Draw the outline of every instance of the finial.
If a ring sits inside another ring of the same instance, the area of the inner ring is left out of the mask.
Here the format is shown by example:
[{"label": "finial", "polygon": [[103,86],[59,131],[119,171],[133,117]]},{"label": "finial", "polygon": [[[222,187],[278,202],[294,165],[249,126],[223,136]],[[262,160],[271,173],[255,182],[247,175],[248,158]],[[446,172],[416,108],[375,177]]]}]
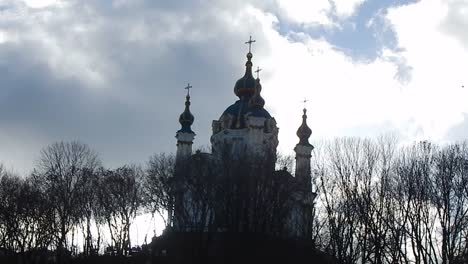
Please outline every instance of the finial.
[{"label": "finial", "polygon": [[191,83],[188,83],[186,87],[184,89],[188,90],[187,91],[187,97],[190,97],[190,89],[194,87],[189,84]]},{"label": "finial", "polygon": [[192,125],[194,121],[194,117],[190,111],[190,90],[192,87],[189,82],[188,84],[184,89],[188,90],[187,91],[185,106],[185,108],[184,112],[180,115],[179,119],[179,123],[180,123],[182,127],[178,132],[194,133],[191,129],[191,125]]},{"label": "finial", "polygon": [[256,71],[255,71],[257,75],[257,79],[259,79],[259,73],[262,69],[261,70],[258,66]]},{"label": "finial", "polygon": [[304,98],[304,100],[302,101],[304,105],[304,111],[306,111],[306,105],[309,100],[306,99],[308,98]]},{"label": "finial", "polygon": [[249,103],[249,107],[258,107],[263,108],[265,104],[265,100],[262,97],[260,93],[261,93],[262,87],[260,82],[259,73],[261,70],[261,69],[257,67],[257,70],[255,71],[257,74],[257,79],[254,81],[256,82],[255,87],[255,91],[252,97],[250,98]]},{"label": "finial", "polygon": [[249,39],[249,41],[245,42],[245,44],[249,44],[249,53],[251,53],[251,47],[252,43],[256,42],[256,40],[252,40],[252,36],[250,36]]}]

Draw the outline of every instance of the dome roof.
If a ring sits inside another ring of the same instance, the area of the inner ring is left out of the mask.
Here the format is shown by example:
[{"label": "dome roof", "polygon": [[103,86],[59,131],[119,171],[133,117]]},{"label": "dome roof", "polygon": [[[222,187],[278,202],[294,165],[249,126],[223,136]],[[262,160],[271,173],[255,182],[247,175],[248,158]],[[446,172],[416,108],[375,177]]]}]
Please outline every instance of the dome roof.
[{"label": "dome roof", "polygon": [[309,146],[311,145],[308,140],[312,133],[312,131],[308,126],[306,121],[307,117],[307,113],[306,115],[307,110],[304,108],[303,110],[303,114],[302,118],[303,120],[301,125],[297,131],[297,136],[298,136],[300,140],[299,144]]},{"label": "dome roof", "polygon": [[194,117],[190,111],[190,97],[188,94],[186,97],[185,108],[184,112],[180,115],[179,119],[179,123],[180,123],[182,127],[178,132],[194,133],[191,129],[191,125],[192,125],[194,121]]},{"label": "dome roof", "polygon": [[260,83],[260,79],[258,77],[256,80],[255,91],[254,95],[250,98],[249,103],[249,107],[252,108],[263,108],[265,104],[265,100],[262,97],[260,93],[261,93],[262,87]]},{"label": "dome roof", "polygon": [[237,81],[234,87],[234,93],[240,98],[247,97],[251,97],[255,92],[256,81],[252,74],[252,65],[253,65],[251,61],[252,55],[253,54],[249,52],[247,55],[247,59],[248,59],[245,65],[246,67],[245,75]]},{"label": "dome roof", "polygon": [[272,118],[268,111],[264,109],[265,101],[260,94],[262,88],[258,74],[260,69],[257,70],[257,78],[256,80],[252,74],[252,67],[253,65],[251,60],[253,56],[249,49],[247,55],[246,70],[244,76],[237,81],[234,87],[234,92],[240,98],[223,112],[222,117],[228,115],[232,118],[231,128],[245,128],[246,125],[245,120],[245,116],[261,117],[269,119]]},{"label": "dome roof", "polygon": [[259,117],[271,118],[271,116],[268,111],[263,108],[248,107],[248,103],[244,101],[238,100],[237,101],[226,109],[223,113],[223,115],[228,114],[234,116],[235,116],[239,115],[239,111],[242,117],[243,116],[248,113],[250,113],[254,116]]}]

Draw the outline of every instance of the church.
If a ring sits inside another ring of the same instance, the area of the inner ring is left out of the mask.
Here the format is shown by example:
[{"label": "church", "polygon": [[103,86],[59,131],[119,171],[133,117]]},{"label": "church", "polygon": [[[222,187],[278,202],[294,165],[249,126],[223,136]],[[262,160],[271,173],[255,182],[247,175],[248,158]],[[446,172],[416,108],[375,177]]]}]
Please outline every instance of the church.
[{"label": "church", "polygon": [[312,239],[312,230],[315,194],[312,190],[311,177],[311,154],[314,148],[309,142],[312,132],[307,123],[307,110],[303,110],[302,121],[297,130],[298,143],[295,147],[295,171],[294,176],[285,169],[275,170],[279,131],[276,121],[265,108],[265,101],[261,96],[262,87],[257,69],[257,76],[253,77],[253,67],[251,45],[255,40],[250,39],[247,43],[249,47],[244,75],[234,83],[234,93],[238,99],[224,111],[212,124],[211,153],[193,152],[192,147],[196,135],[191,127],[195,119],[190,110],[190,85],[187,86],[185,109],[179,119],[182,128],[176,132],[177,145],[175,174],[173,184],[173,200],[168,212],[170,221],[168,226],[174,231],[184,233],[195,232],[218,233],[259,233],[271,236],[307,240]]}]

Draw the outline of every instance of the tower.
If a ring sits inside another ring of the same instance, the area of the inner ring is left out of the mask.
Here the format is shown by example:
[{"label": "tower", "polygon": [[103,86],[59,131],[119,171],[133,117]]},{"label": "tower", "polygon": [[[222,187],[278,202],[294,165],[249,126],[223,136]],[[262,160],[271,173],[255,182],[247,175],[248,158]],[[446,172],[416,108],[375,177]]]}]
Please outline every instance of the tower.
[{"label": "tower", "polygon": [[314,148],[309,142],[309,139],[313,131],[308,127],[307,122],[307,112],[306,108],[303,108],[302,122],[301,126],[297,129],[297,135],[299,138],[299,142],[294,149],[296,156],[296,163],[295,176],[300,183],[308,190],[311,190],[311,168],[310,164],[311,160],[311,153]]},{"label": "tower", "polygon": [[262,88],[258,74],[260,70],[257,70],[257,78],[254,78],[252,72],[252,56],[250,45],[254,42],[251,38],[247,43],[249,44],[249,51],[247,55],[245,74],[234,85],[234,93],[240,99],[226,109],[218,120],[214,120],[212,126],[213,133],[211,138],[212,148],[212,153],[217,157],[227,154],[234,159],[249,158],[267,158],[274,160],[278,143],[278,130],[275,119],[264,109],[265,101],[261,96],[261,90]]},{"label": "tower", "polygon": [[194,121],[194,117],[190,111],[190,90],[192,87],[189,83],[186,88],[187,92],[184,112],[180,115],[179,120],[180,125],[181,123],[181,129],[177,131],[176,135],[177,143],[176,161],[178,162],[182,160],[186,159],[190,157],[192,153],[192,149],[193,141],[195,137],[195,133],[192,131],[191,126]]},{"label": "tower", "polygon": [[185,105],[185,109],[179,117],[179,122],[181,125],[181,129],[177,131],[176,135],[177,143],[176,162],[175,173],[176,177],[173,181],[173,197],[169,203],[168,210],[168,221],[167,223],[168,227],[172,226],[178,229],[181,222],[179,218],[180,214],[176,212],[184,209],[184,195],[186,195],[180,187],[180,174],[184,172],[185,167],[192,154],[192,147],[195,134],[192,130],[191,127],[194,121],[194,117],[190,111],[190,90],[192,87],[189,83],[186,88],[187,92]]},{"label": "tower", "polygon": [[293,205],[291,219],[292,226],[291,231],[298,237],[305,239],[310,239],[312,235],[312,229],[314,209],[314,201],[317,193],[312,192],[311,165],[310,166],[311,158],[311,153],[314,148],[312,144],[309,143],[309,139],[313,131],[307,126],[307,109],[303,108],[302,123],[297,131],[297,135],[299,138],[299,142],[294,149],[296,153],[296,158],[295,179],[298,187],[295,192],[296,203]]}]

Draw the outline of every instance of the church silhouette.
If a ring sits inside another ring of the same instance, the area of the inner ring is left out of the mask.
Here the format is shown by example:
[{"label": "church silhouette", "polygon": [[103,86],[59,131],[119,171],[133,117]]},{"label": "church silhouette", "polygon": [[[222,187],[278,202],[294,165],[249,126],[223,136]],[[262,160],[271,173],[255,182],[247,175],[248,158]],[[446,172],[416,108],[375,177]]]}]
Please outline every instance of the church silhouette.
[{"label": "church silhouette", "polygon": [[312,189],[311,178],[311,154],[314,147],[308,142],[312,132],[307,123],[307,110],[303,109],[302,122],[297,131],[299,141],[295,148],[295,171],[294,176],[285,169],[275,170],[277,156],[278,136],[279,131],[276,121],[265,108],[265,101],[261,95],[262,87],[259,76],[260,68],[256,69],[257,77],[252,76],[253,67],[251,45],[255,41],[250,38],[245,44],[249,44],[245,73],[234,85],[234,92],[238,99],[223,112],[218,120],[212,122],[211,153],[193,152],[192,147],[196,135],[191,127],[195,119],[190,110],[190,84],[186,87],[187,91],[185,109],[178,119],[182,127],[176,132],[177,146],[175,175],[171,182],[172,200],[168,209],[168,225],[162,236],[153,240],[155,256],[223,256],[244,254],[271,255],[293,254],[318,257],[321,253],[315,250],[312,231],[315,194]]}]

